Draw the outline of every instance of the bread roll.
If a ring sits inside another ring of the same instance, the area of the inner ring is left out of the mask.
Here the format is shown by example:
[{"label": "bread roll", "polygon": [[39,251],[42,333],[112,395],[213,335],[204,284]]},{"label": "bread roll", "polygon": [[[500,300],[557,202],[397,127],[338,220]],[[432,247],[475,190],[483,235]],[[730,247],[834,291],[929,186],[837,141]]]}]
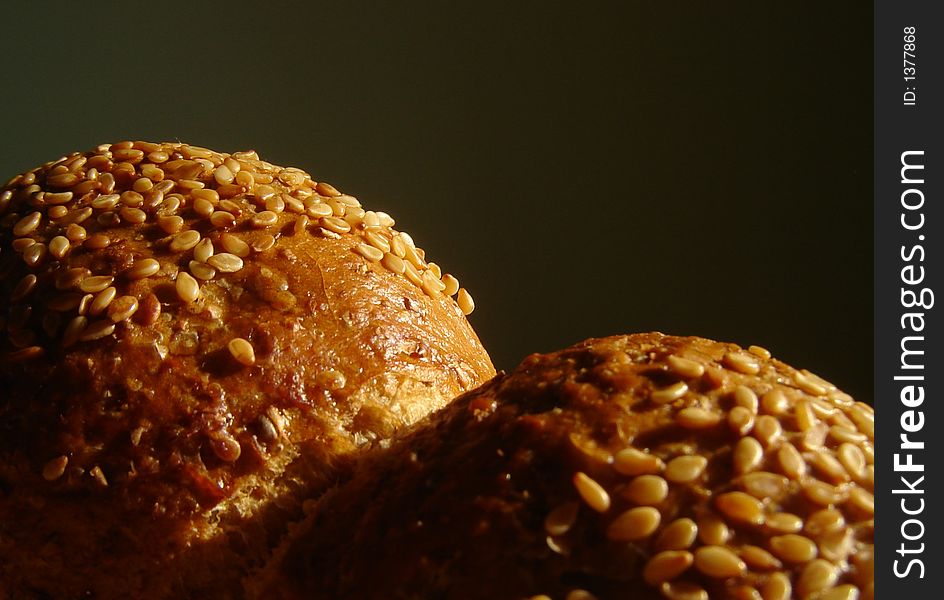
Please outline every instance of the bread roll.
[{"label": "bread roll", "polygon": [[239,598],[242,574],[265,557],[305,498],[313,498],[341,476],[347,455],[389,435],[495,375],[492,364],[464,316],[472,302],[455,278],[440,271],[386,213],[364,210],[356,199],[296,168],[281,168],[259,159],[255,152],[220,153],[179,143],[122,142],[67,156],[17,176],[0,191],[0,537],[0,589],[17,598]]},{"label": "bread roll", "polygon": [[826,598],[873,598],[873,411],[815,375],[772,359],[765,349],[653,333],[592,340],[553,354],[529,356],[515,371],[465,395],[362,464],[354,478],[326,496],[288,539],[253,585],[256,598],[513,599],[666,598],[670,600]]}]

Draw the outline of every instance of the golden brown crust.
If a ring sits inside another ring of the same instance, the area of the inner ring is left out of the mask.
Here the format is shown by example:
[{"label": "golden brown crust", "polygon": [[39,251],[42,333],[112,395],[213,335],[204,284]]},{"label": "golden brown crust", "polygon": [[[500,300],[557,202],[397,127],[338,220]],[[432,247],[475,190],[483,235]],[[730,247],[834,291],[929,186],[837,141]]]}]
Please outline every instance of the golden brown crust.
[{"label": "golden brown crust", "polygon": [[74,154],[13,179],[0,193],[0,307],[5,333],[0,339],[0,384],[6,392],[0,406],[0,554],[4,588],[73,598],[88,590],[96,597],[199,596],[201,589],[238,588],[240,570],[260,559],[301,502],[339,478],[338,462],[355,449],[383,439],[494,375],[493,367],[454,299],[452,285],[386,214],[364,211],[356,200],[296,169],[284,169],[259,160],[254,153],[221,154],[186,145],[137,142],[102,146],[91,152]]},{"label": "golden brown crust", "polygon": [[531,598],[670,598],[806,598],[837,585],[836,598],[861,588],[864,599],[872,596],[872,411],[814,375],[771,359],[766,351],[699,339],[646,334],[591,340],[554,354],[530,356],[515,370],[462,397],[365,462],[350,481],[328,494],[290,535],[252,587],[257,598]]}]

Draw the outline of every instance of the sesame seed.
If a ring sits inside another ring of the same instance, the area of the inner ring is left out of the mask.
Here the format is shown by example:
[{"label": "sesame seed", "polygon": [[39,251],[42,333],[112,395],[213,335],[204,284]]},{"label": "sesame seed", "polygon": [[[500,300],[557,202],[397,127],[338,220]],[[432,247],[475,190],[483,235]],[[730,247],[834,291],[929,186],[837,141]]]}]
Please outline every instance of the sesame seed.
[{"label": "sesame seed", "polygon": [[26,248],[23,252],[22,257],[24,261],[28,266],[33,267],[39,266],[43,261],[46,255],[47,249],[44,243],[34,243]]},{"label": "sesame seed", "polygon": [[752,545],[746,545],[739,549],[738,554],[748,567],[757,570],[767,570],[780,569],[782,565],[781,561],[762,548]]},{"label": "sesame seed", "polygon": [[698,407],[688,407],[679,411],[676,415],[676,422],[684,428],[694,430],[708,429],[714,427],[720,423],[722,418],[720,414]]},{"label": "sesame seed", "polygon": [[215,207],[213,203],[204,198],[198,198],[193,201],[193,209],[200,217],[207,218],[215,211]]},{"label": "sesame seed", "polygon": [[752,375],[756,375],[760,370],[760,365],[752,355],[741,352],[731,352],[724,355],[723,364],[728,368],[743,374]]},{"label": "sesame seed", "polygon": [[761,589],[762,596],[764,600],[789,600],[792,596],[792,586],[790,580],[787,575],[781,572],[777,572],[771,574],[763,585]]},{"label": "sesame seed", "polygon": [[615,470],[621,474],[633,476],[647,474],[653,474],[661,472],[664,467],[663,462],[658,457],[634,448],[630,447],[618,451],[614,456],[614,460],[613,465]]},{"label": "sesame seed", "polygon": [[11,303],[18,303],[24,299],[35,289],[37,281],[36,275],[32,274],[28,274],[21,279],[16,286],[13,291],[10,298]]},{"label": "sesame seed", "polygon": [[255,228],[262,229],[274,225],[278,222],[278,214],[272,211],[267,210],[258,213],[251,218],[251,225]]},{"label": "sesame seed", "polygon": [[406,252],[407,246],[403,239],[401,234],[396,234],[391,240],[391,252],[400,258],[404,258],[406,256]]},{"label": "sesame seed", "polygon": [[236,272],[242,269],[244,264],[242,259],[234,254],[228,253],[219,253],[209,258],[206,262],[219,271],[219,272],[228,273]]},{"label": "sesame seed", "polygon": [[824,396],[827,392],[827,388],[816,381],[806,373],[802,372],[796,372],[794,375],[794,382],[797,388],[805,392],[814,396]]},{"label": "sesame seed", "polygon": [[236,223],[236,219],[234,215],[226,211],[217,210],[210,215],[210,222],[212,226],[219,229],[223,229],[233,227]]},{"label": "sesame seed", "polygon": [[72,200],[74,192],[70,191],[56,193],[46,192],[43,198],[44,202],[48,205],[61,205],[66,204]]},{"label": "sesame seed", "polygon": [[312,218],[330,217],[333,213],[332,208],[327,204],[319,202],[315,202],[306,208],[306,213]]},{"label": "sesame seed", "polygon": [[693,564],[694,558],[690,552],[684,551],[665,551],[657,554],[648,561],[643,571],[643,578],[649,585],[656,586],[664,582],[674,579],[683,573]]},{"label": "sesame seed", "polygon": [[682,550],[688,548],[694,543],[698,531],[695,522],[688,518],[681,518],[674,521],[664,528],[656,540],[654,547],[657,551],[674,550]]},{"label": "sesame seed", "polygon": [[813,411],[810,403],[804,399],[797,402],[795,410],[795,416],[797,421],[797,425],[800,431],[806,432],[820,422]]},{"label": "sesame seed", "polygon": [[380,263],[388,270],[394,273],[402,275],[406,268],[406,266],[403,260],[394,254],[386,253]]},{"label": "sesame seed", "polygon": [[666,360],[667,366],[671,372],[680,377],[687,379],[694,379],[702,376],[705,370],[702,364],[690,359],[675,355],[669,355]]},{"label": "sesame seed", "polygon": [[779,512],[768,515],[764,524],[770,530],[780,533],[796,533],[802,530],[803,524],[802,518],[792,513]]},{"label": "sesame seed", "polygon": [[346,221],[337,217],[329,216],[320,218],[319,221],[320,226],[335,233],[342,234],[350,231],[351,227]]},{"label": "sesame seed", "polygon": [[801,443],[802,447],[807,450],[818,450],[822,447],[828,433],[828,428],[825,424],[820,422],[802,434]]},{"label": "sesame seed", "polygon": [[720,513],[729,519],[733,521],[746,523],[754,525],[759,525],[763,523],[765,519],[763,510],[763,506],[759,500],[743,492],[735,491],[725,493],[716,497],[715,504]]},{"label": "sesame seed", "polygon": [[234,180],[234,175],[230,168],[225,164],[215,168],[213,175],[214,180],[220,185],[229,184]]},{"label": "sesame seed", "polygon": [[[851,529],[839,530],[828,533],[818,540],[819,556],[834,563],[843,563],[849,558],[849,554],[852,552],[855,541],[853,530]],[[874,535],[874,531],[870,534]]]},{"label": "sesame seed", "polygon": [[583,472],[577,472],[573,478],[573,483],[582,499],[594,510],[598,512],[606,512],[610,506],[610,496],[602,486]]},{"label": "sesame seed", "polygon": [[63,333],[62,344],[63,347],[69,347],[78,341],[79,337],[86,328],[89,320],[84,316],[77,316],[70,320],[71,321],[67,324]]},{"label": "sesame seed", "polygon": [[442,276],[442,281],[444,285],[443,293],[448,296],[453,296],[457,293],[460,286],[458,280],[452,275],[448,273]]},{"label": "sesame seed", "polygon": [[834,586],[838,577],[838,570],[834,564],[823,559],[815,559],[807,564],[803,569],[797,582],[797,592],[800,597],[806,598]]},{"label": "sesame seed", "polygon": [[657,509],[649,506],[643,506],[630,509],[624,512],[609,524],[606,534],[608,539],[616,541],[635,541],[643,539],[655,532],[661,520],[661,515]]},{"label": "sesame seed", "polygon": [[86,277],[79,283],[79,289],[84,292],[89,293],[98,293],[110,286],[115,279],[111,276],[92,276]]},{"label": "sesame seed", "polygon": [[126,207],[140,207],[143,203],[144,199],[142,194],[132,190],[128,190],[120,194],[120,203]]},{"label": "sesame seed", "polygon": [[781,389],[776,388],[765,393],[761,399],[760,406],[762,412],[773,415],[779,415],[783,414],[787,411],[788,401],[786,396]]},{"label": "sesame seed", "polygon": [[733,552],[724,546],[705,546],[697,549],[694,554],[694,564],[697,569],[709,577],[724,578],[741,576],[746,570],[746,564]]},{"label": "sesame seed", "polygon": [[633,479],[630,483],[622,492],[623,497],[639,505],[655,505],[665,500],[668,494],[668,485],[664,478],[657,475],[642,475]]},{"label": "sesame seed", "polygon": [[784,476],[768,472],[762,471],[745,474],[738,481],[741,486],[746,492],[759,499],[770,498],[780,498],[785,492],[789,483],[788,479]]},{"label": "sesame seed", "polygon": [[706,515],[699,518],[697,522],[698,536],[702,543],[708,545],[722,545],[726,543],[730,536],[730,529],[724,521],[715,515]]},{"label": "sesame seed", "polygon": [[545,529],[548,535],[555,536],[564,535],[569,531],[576,521],[579,509],[579,504],[575,502],[567,502],[557,507],[550,512],[545,519]]},{"label": "sesame seed", "polygon": [[829,480],[833,483],[841,483],[849,481],[850,477],[840,462],[825,449],[809,452],[803,455],[807,462],[819,473],[825,478]]},{"label": "sesame seed", "polygon": [[188,268],[192,275],[198,279],[205,280],[205,281],[212,280],[216,275],[216,269],[207,264],[195,260],[191,260],[188,265]]},{"label": "sesame seed", "polygon": [[383,252],[380,250],[368,244],[360,243],[355,248],[356,252],[368,260],[376,262],[381,260],[383,257]]},{"label": "sesame seed", "polygon": [[42,218],[42,214],[39,212],[33,212],[19,220],[13,227],[13,234],[18,237],[23,237],[30,234],[38,228]]},{"label": "sesame seed", "polygon": [[803,493],[810,501],[823,506],[835,505],[844,502],[848,499],[848,493],[846,489],[834,486],[824,482],[816,480],[808,480],[802,484]]},{"label": "sesame seed", "polygon": [[793,479],[799,479],[806,474],[806,464],[796,447],[789,443],[785,443],[777,452],[777,457],[782,471],[789,477]]},{"label": "sesame seed", "polygon": [[177,294],[181,301],[188,303],[194,302],[200,296],[200,288],[198,282],[191,275],[184,271],[180,271],[176,277],[175,286]]},{"label": "sesame seed", "polygon": [[115,323],[103,320],[91,323],[87,326],[78,338],[81,341],[92,341],[106,337],[112,334],[115,329]]},{"label": "sesame seed", "polygon": [[841,512],[832,508],[826,508],[815,512],[808,517],[804,526],[804,529],[807,534],[815,538],[819,538],[826,535],[831,532],[842,530],[846,524],[845,520]]},{"label": "sesame seed", "polygon": [[422,282],[421,286],[425,293],[431,297],[437,297],[445,288],[445,286],[433,272],[428,270],[423,272],[421,278]]},{"label": "sesame seed", "polygon": [[704,456],[679,456],[670,460],[666,466],[664,476],[669,481],[675,483],[688,483],[693,481],[702,475],[707,465],[707,460]]},{"label": "sesame seed", "polygon": [[81,243],[86,239],[87,235],[85,228],[73,223],[66,226],[66,236],[72,243]]},{"label": "sesame seed", "polygon": [[114,323],[118,323],[127,320],[137,311],[139,303],[137,299],[133,296],[122,296],[117,298],[108,305],[107,313],[110,320]]},{"label": "sesame seed", "polygon": [[657,404],[664,404],[672,402],[681,398],[688,392],[688,386],[684,381],[680,381],[664,388],[652,391],[649,397],[651,401]]},{"label": "sesame seed", "polygon": [[51,206],[47,211],[47,215],[50,220],[56,221],[61,219],[68,215],[69,211],[68,207],[64,206]]},{"label": "sesame seed", "polygon": [[265,199],[265,206],[266,210],[275,213],[279,213],[284,212],[285,208],[285,201],[280,197],[282,196],[274,193],[272,195]]},{"label": "sesame seed", "polygon": [[108,307],[117,295],[117,291],[115,287],[107,287],[96,294],[89,306],[89,314],[93,316],[97,316],[103,313]]},{"label": "sesame seed", "polygon": [[160,263],[156,260],[152,258],[145,258],[147,259],[136,260],[131,268],[125,272],[126,277],[133,280],[147,278],[157,273],[160,269]]},{"label": "sesame seed", "polygon": [[169,246],[168,247],[172,253],[183,252],[192,248],[200,242],[200,232],[193,229],[188,229],[177,234],[172,238]]},{"label": "sesame seed", "polygon": [[863,479],[865,475],[866,461],[865,455],[859,447],[853,443],[845,442],[840,445],[837,452],[838,459],[849,474],[857,480]]},{"label": "sesame seed", "polygon": [[225,233],[220,236],[220,242],[223,248],[227,252],[242,258],[248,257],[250,253],[250,248],[248,244],[236,235],[229,233]]},{"label": "sesame seed", "polygon": [[379,233],[372,231],[368,231],[364,235],[365,240],[372,246],[380,250],[384,253],[390,252],[391,249],[389,241]]},{"label": "sesame seed", "polygon": [[758,439],[763,444],[768,447],[773,446],[780,439],[782,432],[782,427],[778,419],[769,415],[764,415],[757,418],[751,434]]},{"label": "sesame seed", "polygon": [[852,584],[843,584],[830,589],[823,592],[818,596],[818,600],[858,600],[860,593],[859,588]]},{"label": "sesame seed", "polygon": [[813,559],[817,556],[818,552],[816,544],[808,538],[794,534],[787,534],[773,537],[769,540],[771,550],[773,554],[784,561],[794,563],[804,563]]},{"label": "sesame seed", "polygon": [[193,247],[193,256],[196,261],[206,263],[214,253],[214,248],[212,242],[209,238],[203,238]]},{"label": "sesame seed", "polygon": [[293,231],[295,235],[300,235],[306,232],[310,221],[310,219],[306,214],[297,216],[293,226]]},{"label": "sesame seed", "polygon": [[325,182],[319,182],[315,188],[318,194],[323,195],[321,196],[336,197],[341,196],[340,192],[331,185]]},{"label": "sesame seed", "polygon": [[290,212],[298,214],[305,212],[305,207],[302,201],[288,194],[284,193],[282,195],[282,199],[285,205],[285,209]]},{"label": "sesame seed", "polygon": [[43,478],[47,481],[54,481],[60,478],[64,473],[69,460],[67,456],[62,455],[49,461],[44,465],[42,473]]},{"label": "sesame seed", "polygon": [[463,314],[467,316],[471,314],[475,307],[474,302],[471,296],[465,288],[460,288],[458,291],[457,302],[459,307]]},{"label": "sesame seed", "polygon": [[[189,179],[179,179],[177,182],[177,187],[183,190],[189,190],[191,191],[204,188],[205,184],[201,181]],[[199,168],[202,169],[202,165],[198,165]]]},{"label": "sesame seed", "polygon": [[275,238],[269,234],[265,234],[260,237],[255,239],[252,243],[252,249],[258,252],[263,252],[270,249],[274,246],[275,242]]},{"label": "sesame seed", "polygon": [[14,252],[22,252],[37,242],[32,238],[18,238],[14,240],[12,244]]},{"label": "sesame seed", "polygon": [[764,456],[764,451],[762,446],[756,439],[749,437],[743,437],[737,443],[733,451],[733,462],[736,473],[745,473],[756,469],[760,464]]},{"label": "sesame seed", "polygon": [[254,350],[250,342],[242,338],[233,338],[228,344],[228,349],[230,353],[236,361],[245,366],[253,366],[256,360]]},{"label": "sesame seed", "polygon": [[660,588],[660,592],[666,600],[709,600],[708,592],[700,586],[691,582],[681,580],[679,581],[667,581],[661,584]]}]

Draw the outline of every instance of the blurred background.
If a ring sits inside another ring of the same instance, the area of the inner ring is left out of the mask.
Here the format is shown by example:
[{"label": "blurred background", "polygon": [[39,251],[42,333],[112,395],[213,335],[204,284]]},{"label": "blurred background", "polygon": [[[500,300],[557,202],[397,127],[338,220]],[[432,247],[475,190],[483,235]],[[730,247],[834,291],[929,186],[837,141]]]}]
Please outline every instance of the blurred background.
[{"label": "blurred background", "polygon": [[499,368],[510,369],[529,352],[554,350],[591,336],[654,330],[765,346],[784,361],[811,369],[867,402],[872,393],[872,4],[845,0],[801,8],[794,3],[596,2],[566,7],[543,2],[429,2],[257,3],[232,0],[226,3],[5,3],[1,9],[0,68],[5,84],[0,100],[0,178],[73,151],[120,139],[181,140],[223,151],[253,148],[273,163],[300,167],[388,213],[472,293],[478,309],[469,317]]}]

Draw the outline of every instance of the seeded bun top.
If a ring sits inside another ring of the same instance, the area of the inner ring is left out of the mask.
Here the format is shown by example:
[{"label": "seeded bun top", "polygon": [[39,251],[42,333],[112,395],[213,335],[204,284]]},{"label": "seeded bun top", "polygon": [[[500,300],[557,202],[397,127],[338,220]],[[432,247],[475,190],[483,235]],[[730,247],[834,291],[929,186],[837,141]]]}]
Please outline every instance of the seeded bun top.
[{"label": "seeded bun top", "polygon": [[[453,276],[441,272],[385,212],[365,211],[356,199],[298,169],[273,166],[250,151],[227,154],[178,143],[122,142],[67,156],[17,176],[0,189],[0,401],[0,485],[15,492],[0,500],[1,538],[36,541],[14,526],[29,503],[95,506],[104,511],[135,510],[183,523],[179,537],[211,535],[218,521],[196,516],[237,501],[242,519],[267,497],[305,488],[309,481],[278,487],[277,480],[306,443],[324,460],[385,437],[495,374],[488,357],[465,318],[473,300]],[[173,530],[164,523],[161,530],[144,533],[128,547],[159,546],[167,540],[147,538]],[[62,536],[54,517],[40,513],[50,523],[30,524],[39,535]],[[18,566],[3,556],[4,566],[14,573]],[[89,543],[89,562],[95,560],[95,541]]]},{"label": "seeded bun top", "polygon": [[772,359],[767,351],[699,339],[649,334],[591,340],[557,353],[530,356],[516,370],[459,399],[364,464],[351,481],[327,495],[277,553],[255,585],[258,598],[519,598],[573,600],[593,598],[667,598],[671,600],[827,598],[872,598],[873,488],[873,411],[816,376]]}]

